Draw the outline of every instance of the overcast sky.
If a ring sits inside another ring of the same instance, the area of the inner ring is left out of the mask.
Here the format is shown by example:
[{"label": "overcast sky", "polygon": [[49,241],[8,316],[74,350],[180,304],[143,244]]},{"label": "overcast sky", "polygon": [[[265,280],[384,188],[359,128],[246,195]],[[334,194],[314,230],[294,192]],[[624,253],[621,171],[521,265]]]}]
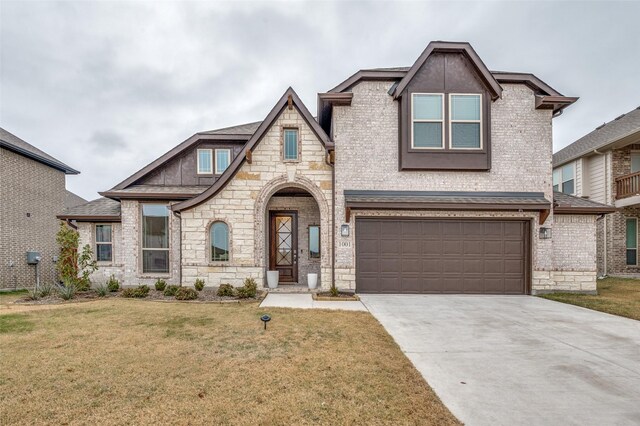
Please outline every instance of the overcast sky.
[{"label": "overcast sky", "polygon": [[67,188],[91,200],[198,131],[213,129],[262,119],[290,84],[314,113],[317,92],[325,92],[361,68],[411,65],[431,40],[469,41],[490,69],[533,73],[565,95],[581,97],[579,101],[554,120],[554,150],[561,148],[603,123],[640,105],[640,2],[438,2],[434,3],[392,2],[199,2],[87,1],[0,1],[0,126],[82,172],[67,178]]}]

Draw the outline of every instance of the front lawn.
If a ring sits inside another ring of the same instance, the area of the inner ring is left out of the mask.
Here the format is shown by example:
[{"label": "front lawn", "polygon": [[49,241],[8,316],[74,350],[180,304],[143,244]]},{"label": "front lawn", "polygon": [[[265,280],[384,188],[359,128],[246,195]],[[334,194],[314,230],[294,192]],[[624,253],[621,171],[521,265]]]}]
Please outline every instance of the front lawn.
[{"label": "front lawn", "polygon": [[[457,420],[442,404],[384,329],[370,314],[361,312],[271,309],[259,309],[256,304],[180,304],[117,299],[68,305],[55,309],[0,315],[0,424],[340,424],[457,424]],[[266,311],[273,317],[265,333],[259,318]]]},{"label": "front lawn", "polygon": [[640,320],[640,280],[636,279],[614,278],[606,278],[598,281],[597,285],[598,291],[598,295],[587,295],[563,293],[557,293],[544,295],[540,296],[548,299],[580,306],[587,308],[634,319]]}]

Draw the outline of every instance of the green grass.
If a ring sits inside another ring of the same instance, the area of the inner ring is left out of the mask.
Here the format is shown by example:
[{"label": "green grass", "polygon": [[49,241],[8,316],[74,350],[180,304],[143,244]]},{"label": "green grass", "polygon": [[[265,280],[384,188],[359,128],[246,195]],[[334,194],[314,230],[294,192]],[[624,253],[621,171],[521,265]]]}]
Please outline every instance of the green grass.
[{"label": "green grass", "polygon": [[26,315],[22,314],[8,314],[6,315],[0,315],[0,334],[9,333],[20,333],[32,331],[35,325],[30,321]]},{"label": "green grass", "polygon": [[551,300],[575,305],[599,311],[621,316],[637,320],[640,320],[640,280],[636,279],[612,278],[599,279],[597,285],[598,295],[590,295],[567,293],[556,293],[541,295],[541,297]]}]

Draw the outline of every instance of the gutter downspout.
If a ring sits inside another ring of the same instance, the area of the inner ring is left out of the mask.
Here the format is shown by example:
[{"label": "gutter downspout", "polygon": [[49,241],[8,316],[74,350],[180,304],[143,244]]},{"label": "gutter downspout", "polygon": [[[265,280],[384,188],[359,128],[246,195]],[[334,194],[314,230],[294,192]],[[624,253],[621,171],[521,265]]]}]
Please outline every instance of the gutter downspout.
[{"label": "gutter downspout", "polygon": [[182,227],[181,212],[179,211],[173,211],[174,215],[179,218],[179,257],[178,280],[179,286],[182,286]]}]

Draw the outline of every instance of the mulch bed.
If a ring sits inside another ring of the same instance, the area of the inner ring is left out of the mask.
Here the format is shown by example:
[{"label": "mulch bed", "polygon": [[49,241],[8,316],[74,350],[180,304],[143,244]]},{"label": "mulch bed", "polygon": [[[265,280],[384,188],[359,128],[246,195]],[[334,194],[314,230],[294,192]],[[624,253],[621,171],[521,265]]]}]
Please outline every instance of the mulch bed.
[{"label": "mulch bed", "polygon": [[25,297],[17,300],[13,303],[19,304],[32,305],[39,305],[73,303],[95,300],[100,300],[112,298],[119,298],[137,300],[172,302],[207,303],[236,303],[259,302],[266,296],[266,292],[259,290],[255,298],[240,299],[236,297],[220,297],[216,295],[217,289],[204,289],[198,293],[198,299],[192,300],[177,300],[172,296],[164,296],[163,292],[150,289],[148,296],[144,298],[126,298],[122,297],[122,291],[112,292],[100,298],[95,291],[77,292],[74,298],[70,300],[64,300],[56,295],[51,295],[34,300]]},{"label": "mulch bed", "polygon": [[313,300],[324,301],[360,301],[359,297],[355,293],[342,292],[338,292],[337,296],[333,296],[330,292],[321,292],[313,295]]}]

